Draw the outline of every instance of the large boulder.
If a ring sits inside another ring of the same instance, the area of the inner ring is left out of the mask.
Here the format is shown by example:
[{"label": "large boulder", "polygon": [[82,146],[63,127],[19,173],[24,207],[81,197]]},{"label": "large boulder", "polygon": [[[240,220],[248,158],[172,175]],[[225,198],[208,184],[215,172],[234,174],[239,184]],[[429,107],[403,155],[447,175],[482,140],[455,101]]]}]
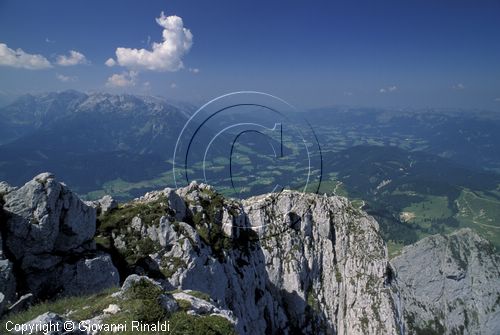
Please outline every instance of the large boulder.
[{"label": "large boulder", "polygon": [[61,280],[64,295],[79,295],[99,292],[110,287],[118,286],[120,281],[118,272],[113,264],[109,255],[97,255],[99,256],[89,259],[81,259],[75,264],[69,264],[65,265],[62,271]]},{"label": "large boulder", "polygon": [[109,195],[105,195],[100,199],[98,201],[100,205],[102,215],[118,207],[118,203]]},{"label": "large boulder", "polygon": [[184,220],[184,219],[186,215],[186,205],[184,201],[175,191],[176,190],[168,189],[168,188],[164,190],[164,194],[166,195],[168,202],[169,207],[173,209],[175,213],[175,218],[179,221]]},{"label": "large boulder", "polygon": [[93,240],[96,230],[96,210],[83,202],[65,185],[56,181],[55,177],[49,173],[42,173],[18,189],[4,187],[8,192],[3,196],[4,204],[5,225],[3,229],[3,246],[19,273],[18,286],[22,293],[30,292],[39,298],[49,298],[56,294],[82,294],[95,292],[104,288],[118,285],[119,281],[118,273],[109,256],[98,254]]},{"label": "large boulder", "polygon": [[150,278],[146,276],[141,276],[136,274],[132,274],[127,277],[124,282],[120,290],[119,295],[126,295],[134,286],[142,281],[148,282],[147,283],[147,284],[155,287],[161,290],[163,289],[161,285],[161,284]]},{"label": "large boulder", "polygon": [[196,297],[192,295],[197,293],[190,290],[174,293],[173,296],[177,301],[182,301],[189,306],[188,309],[188,314],[201,315],[209,315],[222,317],[228,320],[232,324],[236,324],[237,321],[232,312],[228,310],[221,309],[215,305],[213,301],[211,301]]},{"label": "large boulder", "polygon": [[114,294],[115,297],[119,297],[123,299],[129,298],[142,293],[138,292],[135,292],[138,286],[142,286],[144,291],[145,286],[148,291],[152,292],[156,291],[158,294],[158,302],[165,312],[170,313],[177,311],[179,307],[176,301],[173,296],[164,292],[164,287],[158,282],[146,276],[141,276],[133,274],[126,278],[120,290]]},{"label": "large boulder", "polygon": [[[9,217],[6,226],[5,244],[16,260],[21,260],[27,256],[45,254],[52,254],[73,251],[81,251],[85,249],[85,242],[92,240],[96,229],[96,214],[94,209],[86,205],[63,184],[57,182],[52,174],[44,173],[37,176],[22,187],[6,194],[4,208]],[[31,265],[23,262],[25,267]]]}]

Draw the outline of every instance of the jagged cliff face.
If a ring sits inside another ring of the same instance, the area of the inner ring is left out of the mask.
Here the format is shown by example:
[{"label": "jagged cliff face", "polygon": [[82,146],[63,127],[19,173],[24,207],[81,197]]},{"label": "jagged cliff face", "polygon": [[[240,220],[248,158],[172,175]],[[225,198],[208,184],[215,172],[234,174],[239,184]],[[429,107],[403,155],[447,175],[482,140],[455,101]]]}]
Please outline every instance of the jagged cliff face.
[{"label": "jagged cliff face", "polygon": [[303,331],[309,322],[308,313],[310,307],[316,319],[316,324],[312,324],[313,333],[329,332],[334,331],[340,334],[393,333],[398,329],[397,321],[394,315],[388,285],[391,280],[390,275],[387,271],[387,261],[385,245],[378,234],[378,224],[371,218],[353,208],[345,198],[321,196],[288,192],[278,197],[277,201],[271,196],[252,198],[243,203],[251,226],[263,226],[260,243],[266,264],[266,271],[272,284],[281,288],[283,300],[287,315],[293,320],[297,321],[298,328]]},{"label": "jagged cliff face", "polygon": [[[153,263],[144,262],[144,271],[151,273],[156,266],[173,288],[189,289],[206,292],[223,307],[232,310],[238,320],[237,329],[241,334],[272,333],[337,333],[342,334],[397,333],[400,328],[395,315],[389,287],[391,281],[385,246],[378,233],[378,225],[372,218],[353,208],[346,199],[293,192],[251,198],[241,203],[224,199],[208,186],[193,184],[183,189],[150,193],[129,206],[143,206],[147,203],[154,204],[164,201],[169,213],[159,218],[158,223],[150,222],[140,213],[130,218],[129,226],[144,238],[150,239],[155,251],[150,257]],[[113,244],[124,253],[134,242],[130,235],[119,233],[119,228],[115,228]],[[121,210],[131,212],[130,207]],[[103,223],[109,223],[104,216]]]},{"label": "jagged cliff face", "polygon": [[[217,315],[225,319],[241,334],[500,334],[500,261],[487,242],[468,229],[448,236],[432,236],[404,249],[402,253],[389,264],[385,245],[379,234],[377,222],[341,197],[329,197],[288,191],[255,197],[242,201],[224,198],[208,185],[194,183],[184,188],[151,192],[127,204],[118,205],[109,196],[95,202],[84,203],[63,184],[58,183],[51,174],[41,174],[18,190],[0,182],[1,205],[0,274],[0,312],[18,310],[26,299],[23,294],[32,294],[35,299],[61,295],[84,294],[136,280],[138,274],[162,290],[171,303],[165,305],[167,314],[179,300],[189,300],[193,315]],[[196,300],[189,292],[202,292],[210,297],[209,301]],[[105,313],[88,322],[102,322]]]},{"label": "jagged cliff face", "polygon": [[500,258],[498,254],[494,253],[490,244],[469,229],[464,229],[447,236],[436,235],[424,239],[411,246],[405,247],[401,255],[397,257],[392,261],[398,272],[397,286],[403,301],[406,333],[414,334],[500,334]]}]

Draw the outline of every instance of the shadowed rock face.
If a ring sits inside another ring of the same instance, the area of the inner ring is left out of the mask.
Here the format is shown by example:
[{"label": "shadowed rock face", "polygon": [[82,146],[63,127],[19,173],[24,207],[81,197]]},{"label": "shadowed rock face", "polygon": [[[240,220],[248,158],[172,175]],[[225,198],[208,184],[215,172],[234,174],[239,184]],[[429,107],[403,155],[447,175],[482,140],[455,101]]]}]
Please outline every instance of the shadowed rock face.
[{"label": "shadowed rock face", "polygon": [[[165,274],[164,279],[172,289],[190,289],[207,293],[224,308],[232,311],[238,320],[236,327],[240,334],[297,334],[388,334],[397,333],[400,328],[395,314],[387,276],[388,263],[385,246],[378,233],[378,225],[374,219],[352,207],[345,198],[288,192],[251,198],[241,202],[223,198],[207,185],[193,183],[185,188],[148,193],[128,206],[136,206],[163,201],[168,204],[169,213],[152,223],[145,222],[140,214],[130,219],[128,227],[157,244],[157,252],[150,255],[155,267]],[[126,237],[118,237],[114,244],[126,251]],[[208,237],[215,229],[214,220],[221,228],[216,239]],[[227,244],[217,242],[230,240]]]},{"label": "shadowed rock face", "polygon": [[500,256],[494,253],[490,244],[468,228],[446,236],[436,235],[424,239],[412,245],[405,247],[401,255],[395,258],[392,262],[397,272],[397,287],[402,297],[404,310],[405,326],[407,333],[436,334],[500,334]]},{"label": "shadowed rock face", "polygon": [[30,292],[40,297],[48,297],[56,294],[79,294],[97,291],[110,286],[119,284],[118,274],[109,257],[97,254],[93,240],[96,229],[96,218],[95,209],[86,205],[63,184],[56,181],[53,175],[44,173],[37,176],[19,189],[5,188],[3,211],[2,236],[5,253],[14,264],[19,290]]}]

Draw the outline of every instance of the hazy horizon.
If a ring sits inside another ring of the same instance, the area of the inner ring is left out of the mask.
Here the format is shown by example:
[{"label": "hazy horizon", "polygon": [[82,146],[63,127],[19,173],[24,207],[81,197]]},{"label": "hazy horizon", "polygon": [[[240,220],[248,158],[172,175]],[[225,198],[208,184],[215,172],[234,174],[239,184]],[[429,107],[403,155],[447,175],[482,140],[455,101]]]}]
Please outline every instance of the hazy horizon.
[{"label": "hazy horizon", "polygon": [[0,5],[0,102],[28,92],[57,91],[66,89],[160,95],[170,99],[192,102],[203,102],[228,92],[243,90],[263,91],[279,96],[302,109],[336,105],[406,108],[474,108],[500,111],[500,47],[497,42],[500,23],[496,17],[500,4],[488,1],[479,3],[412,1],[403,3],[392,1],[379,4],[363,1],[348,3],[317,2],[313,5],[295,1],[282,4],[259,1],[250,3],[219,2],[217,8],[211,4],[188,1],[170,1],[126,2],[119,5],[89,1],[84,3],[3,1]]}]

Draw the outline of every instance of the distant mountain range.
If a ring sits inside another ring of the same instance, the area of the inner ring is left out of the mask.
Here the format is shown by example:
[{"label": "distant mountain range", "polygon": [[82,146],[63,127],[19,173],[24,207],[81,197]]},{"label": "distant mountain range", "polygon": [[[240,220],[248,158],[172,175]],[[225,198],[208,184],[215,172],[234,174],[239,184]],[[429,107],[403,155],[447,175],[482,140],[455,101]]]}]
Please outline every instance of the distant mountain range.
[{"label": "distant mountain range", "polygon": [[373,144],[389,146],[397,146],[404,149],[422,151],[450,159],[460,164],[478,169],[500,170],[500,113],[478,110],[423,109],[419,110],[403,109],[394,110],[375,108],[331,108],[317,109],[307,112],[307,118],[318,133],[321,141],[326,150],[337,150],[358,144]]},{"label": "distant mountain range", "polygon": [[103,182],[117,178],[132,180],[148,179],[171,168],[168,162],[172,155],[173,141],[193,110],[191,106],[185,104],[180,108],[160,98],[147,96],[115,95],[101,93],[89,94],[72,91],[40,95],[26,95],[0,110],[0,164],[0,179],[6,180],[13,184],[18,185],[29,176],[48,169],[61,174],[64,180],[77,186],[78,192],[87,192],[100,187]]},{"label": "distant mountain range", "polygon": [[402,245],[412,243],[430,234],[452,232],[461,227],[473,228],[499,247],[500,241],[500,121],[500,113],[475,110],[388,110],[372,108],[324,108],[308,112],[307,117],[317,134],[324,153],[324,176],[321,192],[334,192],[357,200],[358,205],[377,218],[383,235],[389,243],[389,250],[396,255]]},{"label": "distant mountain range", "polygon": [[[450,233],[461,227],[471,227],[499,247],[500,240],[500,114],[481,111],[420,110],[389,110],[370,108],[336,108],[310,110],[301,114],[311,125],[320,141],[323,157],[323,173],[320,193],[346,195],[380,222],[382,234],[389,243],[389,250],[395,254],[405,245],[434,233]],[[0,110],[0,179],[19,187],[32,176],[44,171],[52,171],[84,198],[91,200],[110,194],[120,200],[129,200],[153,189],[174,185],[171,163],[176,140],[182,128],[197,107],[186,103],[170,102],[158,97],[65,91],[38,95],[25,95]],[[244,197],[270,192],[269,186],[289,180],[299,180],[305,171],[285,160],[281,167],[268,157],[269,143],[251,139],[239,152],[243,158],[234,162],[238,185],[245,188]],[[228,163],[227,152],[215,148],[215,159],[220,166]],[[217,188],[228,181],[222,172],[215,169],[210,172],[221,181],[210,182]],[[228,114],[221,122],[224,126],[241,121],[241,114]],[[251,112],[248,119],[255,123],[275,124]],[[199,143],[208,143],[209,139],[202,138]]]}]

